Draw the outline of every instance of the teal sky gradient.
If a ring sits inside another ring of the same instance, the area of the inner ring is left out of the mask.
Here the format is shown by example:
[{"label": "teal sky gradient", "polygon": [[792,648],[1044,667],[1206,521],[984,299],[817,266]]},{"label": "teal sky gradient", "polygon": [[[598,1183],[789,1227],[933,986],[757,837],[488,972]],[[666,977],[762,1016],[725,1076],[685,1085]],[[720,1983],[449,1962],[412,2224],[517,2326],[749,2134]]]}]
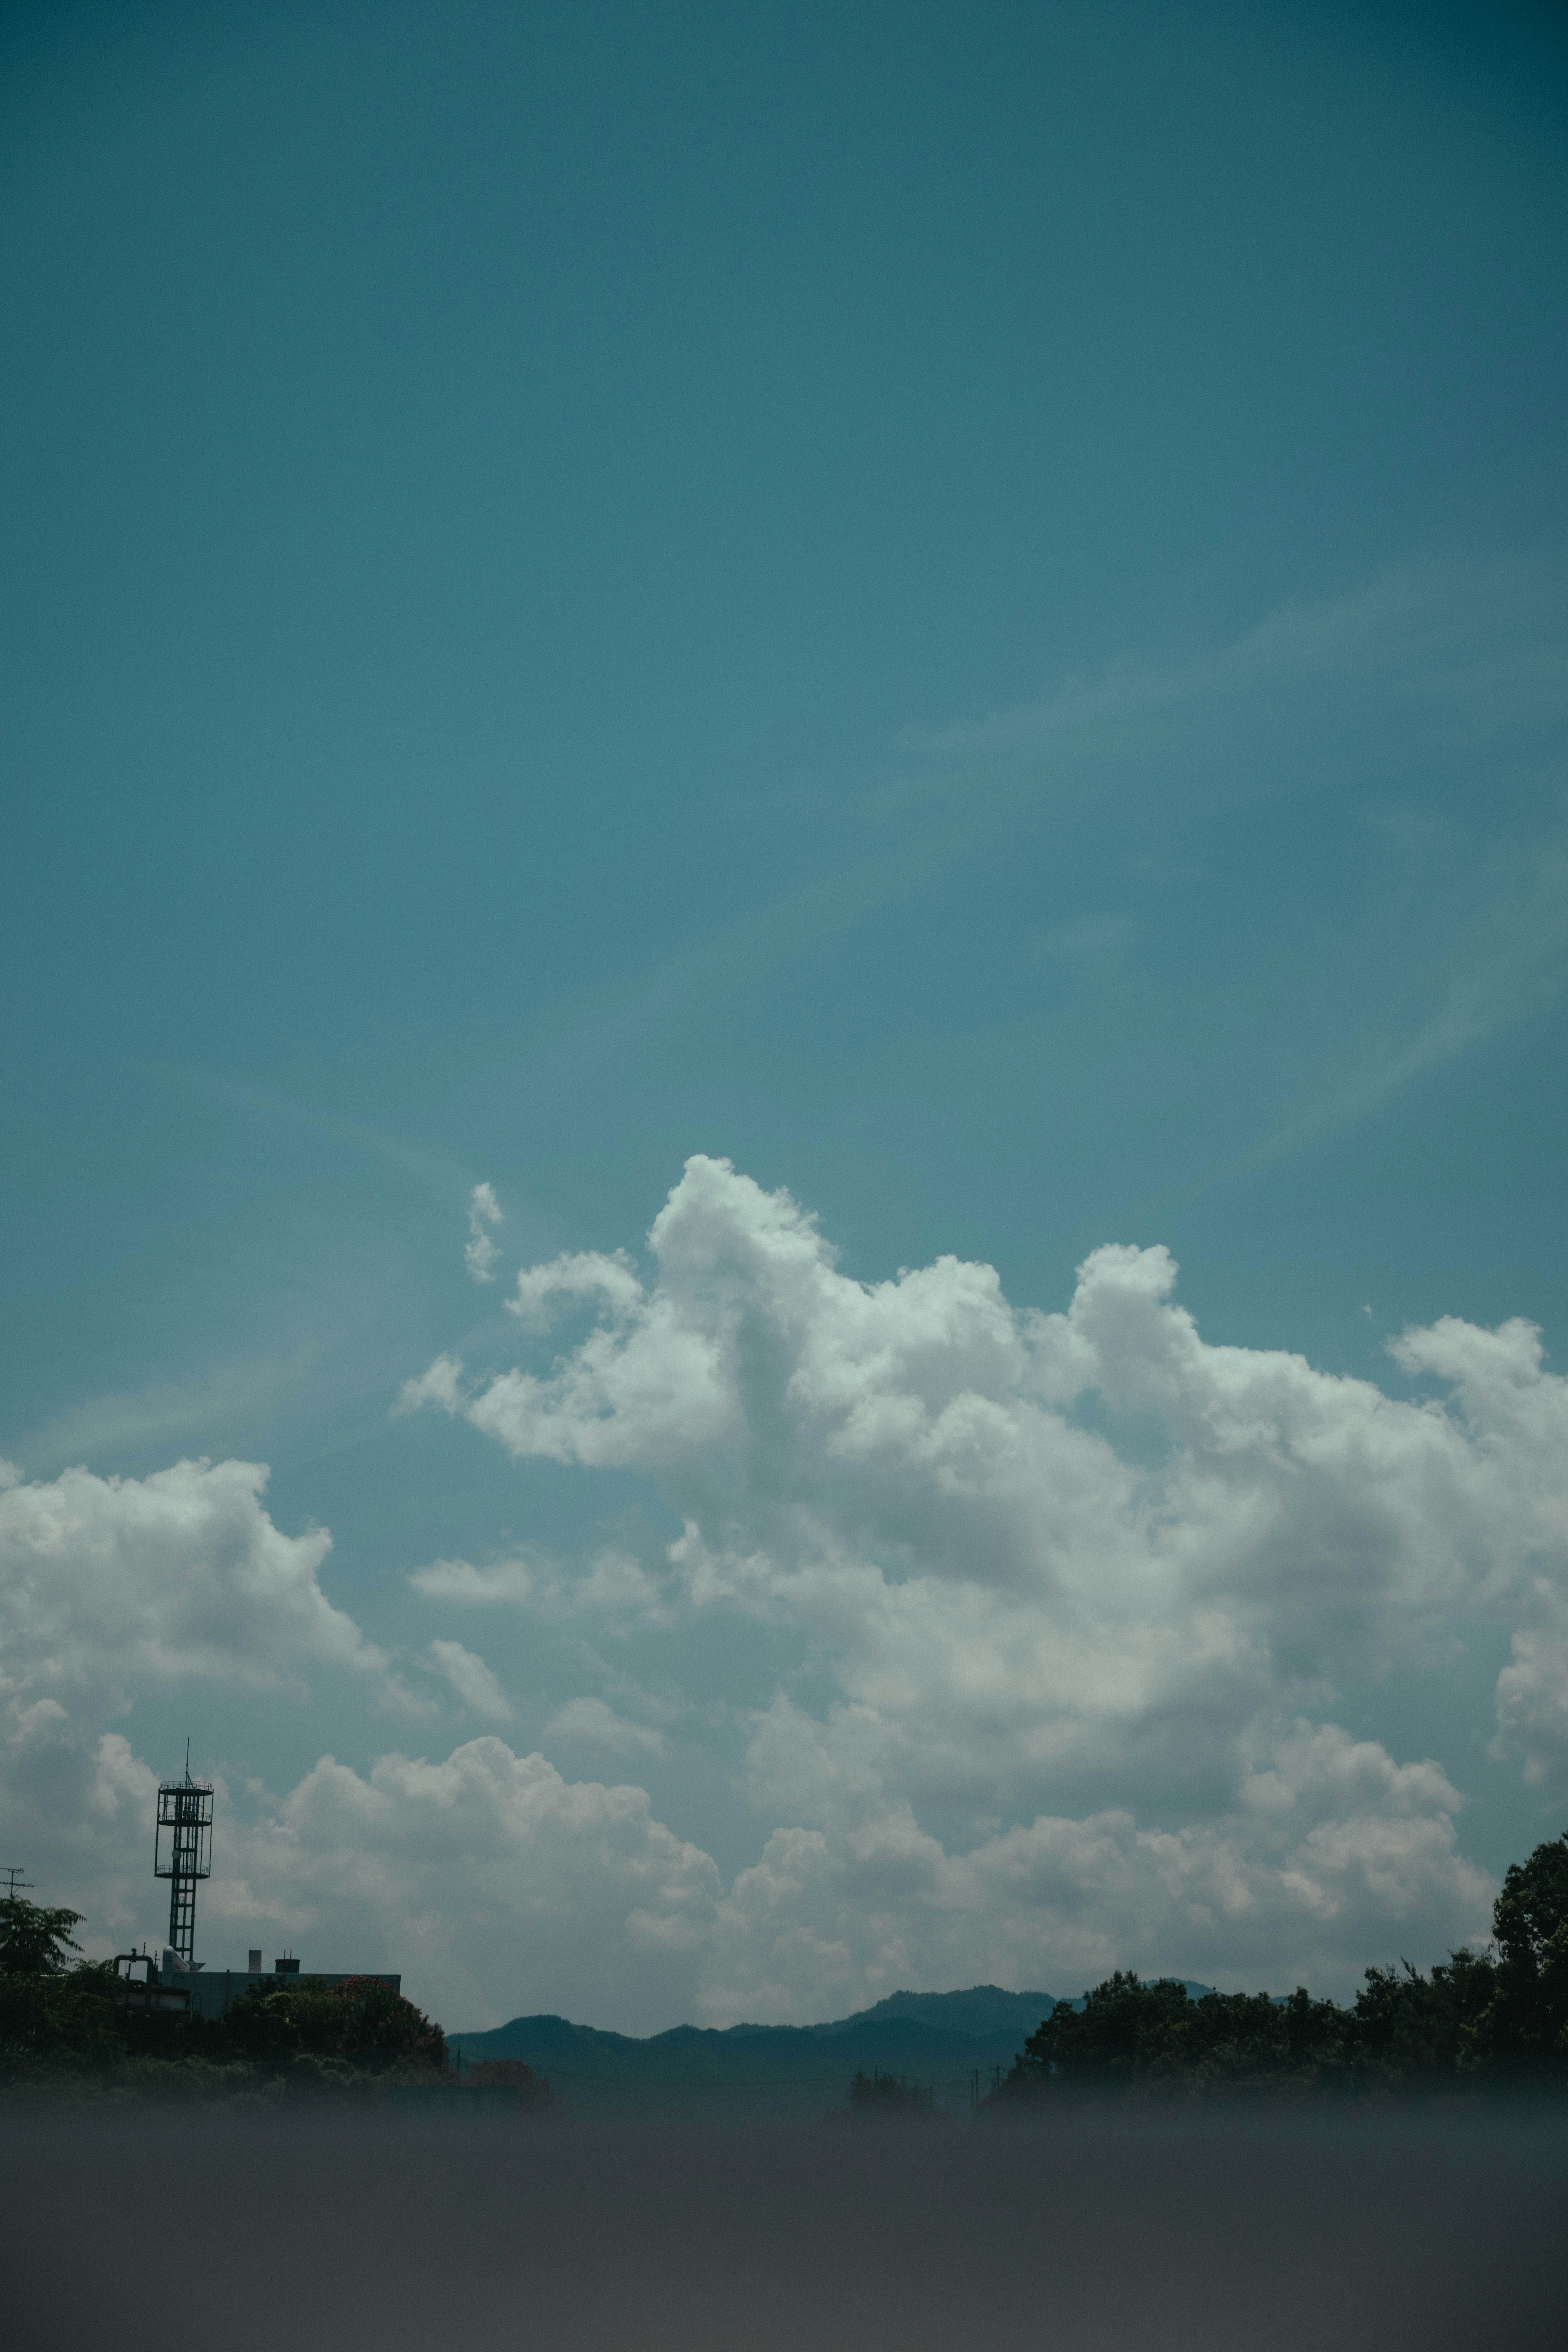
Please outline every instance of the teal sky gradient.
[{"label": "teal sky gradient", "polygon": [[[5,875],[2,1452],[37,1479],[74,1463],[137,1477],[188,1454],[268,1462],[276,1524],[332,1528],[327,1591],[395,1655],[435,1629],[404,1572],[435,1559],[673,1532],[647,1479],[508,1462],[460,1423],[388,1417],[399,1386],[441,1350],[500,1365],[516,1335],[460,1259],[470,1187],[496,1186],[509,1263],[637,1244],[694,1151],[794,1192],[868,1281],[950,1253],[994,1264],[1015,1304],[1058,1309],[1099,1243],[1168,1244],[1203,1334],[1419,1392],[1382,1351],[1406,1323],[1527,1316],[1567,1359],[1568,513],[1568,46],[1557,11],[1505,6],[875,5],[12,7],[0,32]],[[279,1789],[328,1746],[360,1762],[395,1737],[354,1690],[334,1710],[184,1688],[138,1696],[133,1738],[156,1761],[182,1738]],[[731,1711],[767,1703],[778,1637],[736,1625],[643,1638],[642,1681]],[[756,1844],[754,1820],[697,1731],[642,1770],[658,1812],[733,1870]],[[522,1738],[604,1664],[570,1628],[480,1644],[520,1703]],[[1466,1753],[1467,1850],[1496,1869],[1551,1811],[1476,1735]],[[1352,1726],[1396,1745],[1403,1696],[1384,1686]]]}]

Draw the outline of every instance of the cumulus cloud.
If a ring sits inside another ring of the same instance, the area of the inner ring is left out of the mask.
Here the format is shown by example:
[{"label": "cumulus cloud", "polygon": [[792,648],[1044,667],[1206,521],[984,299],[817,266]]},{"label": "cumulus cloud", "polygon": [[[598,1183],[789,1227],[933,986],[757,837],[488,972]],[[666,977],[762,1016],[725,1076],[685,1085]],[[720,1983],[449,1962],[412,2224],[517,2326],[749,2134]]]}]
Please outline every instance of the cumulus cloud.
[{"label": "cumulus cloud", "polygon": [[[949,1258],[872,1285],[845,1276],[811,1215],[717,1160],[697,1157],[653,1224],[646,1281],[624,1255],[561,1260],[520,1277],[525,1329],[567,1299],[600,1307],[595,1327],[547,1367],[521,1364],[467,1385],[451,1358],[425,1376],[430,1397],[522,1458],[646,1473],[684,1525],[666,1564],[681,1611],[752,1619],[797,1635],[829,1681],[819,1704],[783,1696],[753,1719],[745,1768],[753,1801],[782,1826],[725,1899],[704,1984],[705,2013],[814,2013],[830,1981],[855,1992],[989,1972],[1004,1982],[1124,1960],[1220,1969],[1227,1954],[1346,1979],[1355,1958],[1484,1930],[1486,1883],[1458,1849],[1459,1794],[1430,1759],[1399,1760],[1334,1720],[1347,1686],[1407,1669],[1463,1612],[1490,1612],[1516,1638],[1498,1694],[1500,1733],[1539,1778],[1563,1750],[1564,1675],[1554,1598],[1568,1591],[1568,1385],[1546,1370],[1534,1328],[1518,1320],[1488,1333],[1448,1318],[1394,1343],[1400,1370],[1441,1391],[1412,1401],[1281,1352],[1209,1345],[1173,1296],[1177,1268],[1165,1250],[1108,1244],[1084,1261],[1069,1307],[1050,1315],[1012,1306],[992,1268]],[[789,1916],[785,1948],[765,1923]]]},{"label": "cumulus cloud", "polygon": [[697,1963],[710,1929],[721,1883],[711,1858],[658,1822],[641,1788],[569,1781],[540,1753],[519,1757],[500,1738],[489,1735],[460,1747],[442,1763],[386,1755],[364,1776],[328,1756],[257,1825],[232,1837],[228,1869],[212,1883],[208,1916],[237,1946],[271,1933],[327,1967],[400,1969],[410,1990],[451,2024],[492,2023],[521,2010],[626,2019],[648,2029],[691,2011]]},{"label": "cumulus cloud", "polygon": [[[566,1781],[553,1764],[485,1737],[437,1762],[392,1754],[363,1774],[327,1755],[283,1798],[218,1780],[214,1875],[198,1902],[198,1949],[221,1962],[253,1943],[305,1949],[322,1966],[395,1968],[447,2021],[491,2021],[521,2006],[611,2014],[652,2027],[692,2010],[695,1976],[721,1886],[712,1860],[657,1821],[642,1789]],[[325,1529],[286,1535],[262,1507],[267,1471],[254,1464],[185,1462],[144,1479],[104,1479],[79,1468],[46,1483],[14,1479],[0,1491],[0,1811],[10,1849],[49,1898],[84,1910],[88,1949],[99,1954],[163,1934],[163,1894],[151,1875],[155,1771],[104,1718],[147,1693],[189,1682],[264,1691],[300,1685],[315,1668],[347,1668],[396,1698],[387,1659],[323,1593],[318,1579],[331,1542]],[[510,1716],[510,1703],[487,1662],[458,1641],[437,1637],[428,1656],[467,1707],[495,1721]],[[614,1752],[654,1753],[659,1736],[590,1705],[567,1717],[562,1734]],[[507,1573],[439,1562],[436,1593]]]},{"label": "cumulus cloud", "polygon": [[[1432,1765],[1395,1766],[1377,1745],[1299,1723],[1250,1757],[1235,1813],[1216,1822],[1158,1831],[1111,1807],[1080,1819],[1045,1814],[953,1853],[918,1823],[909,1804],[883,1797],[828,1825],[780,1827],[726,1893],[712,1858],[659,1822],[641,1787],[567,1780],[552,1762],[485,1736],[437,1762],[393,1753],[362,1774],[329,1754],[284,1798],[247,1808],[219,1781],[215,1875],[200,1898],[198,1947],[211,1958],[289,1945],[323,1968],[400,1969],[412,1994],[451,2024],[479,2026],[543,2010],[646,2031],[692,2015],[713,2023],[837,2014],[906,1983],[1038,1982],[1069,1992],[1117,1964],[1182,1965],[1227,1981],[1348,1981],[1365,1958],[1369,1929],[1396,1930],[1401,1948],[1436,1949],[1481,1927],[1489,1886],[1454,1851],[1451,1790]],[[85,1739],[45,1700],[0,1752],[8,1823],[32,1852],[49,1852],[51,1892],[88,1910],[91,1950],[161,1933],[157,1896],[146,1872],[154,1777],[118,1734]],[[621,1747],[635,1731],[596,1701],[575,1701],[549,1733]]]},{"label": "cumulus cloud", "polygon": [[462,1369],[459,1360],[445,1354],[437,1357],[421,1376],[405,1381],[394,1409],[395,1416],[411,1413],[434,1404],[452,1414],[461,1410],[463,1399],[460,1382]]},{"label": "cumulus cloud", "polygon": [[1511,1662],[1500,1671],[1498,1681],[1498,1736],[1491,1751],[1500,1757],[1518,1755],[1529,1784],[1560,1790],[1568,1786],[1568,1607],[1559,1591],[1542,1594],[1542,1623],[1516,1631],[1511,1637]]},{"label": "cumulus cloud", "polygon": [[473,1188],[468,1209],[468,1238],[465,1251],[465,1261],[470,1278],[479,1285],[492,1283],[495,1277],[493,1270],[501,1254],[490,1230],[503,1222],[503,1216],[491,1184],[483,1181]]},{"label": "cumulus cloud", "polygon": [[49,1481],[0,1481],[0,1815],[10,1848],[54,1898],[87,1910],[92,1949],[114,1948],[134,1934],[158,1933],[160,1906],[150,1873],[156,1775],[106,1721],[148,1694],[195,1682],[249,1691],[304,1690],[313,1669],[345,1669],[373,1683],[377,1697],[398,1705],[401,1695],[385,1656],[321,1591],[318,1574],[331,1547],[325,1529],[287,1536],[263,1507],[267,1469],[242,1462],[185,1461],[144,1478],[102,1478],[76,1467]]},{"label": "cumulus cloud", "polygon": [[77,1467],[48,1482],[16,1483],[0,1494],[0,1691],[14,1703],[39,1695],[88,1689],[122,1706],[134,1689],[198,1677],[260,1689],[298,1683],[309,1665],[340,1666],[381,1676],[386,1658],[322,1592],[317,1575],[331,1546],[325,1529],[289,1538],[274,1525],[259,1500],[268,1477],[265,1466],[239,1462],[186,1461],[142,1479],[102,1478]]},{"label": "cumulus cloud", "polygon": [[437,1639],[430,1643],[430,1656],[464,1706],[475,1714],[491,1720],[511,1720],[515,1711],[493,1672],[481,1658],[455,1641]]},{"label": "cumulus cloud", "polygon": [[641,1302],[641,1287],[631,1261],[623,1251],[611,1255],[591,1253],[567,1255],[521,1273],[508,1308],[527,1328],[547,1328],[563,1300],[595,1300],[606,1314],[618,1318],[636,1312]]},{"label": "cumulus cloud", "polygon": [[45,1696],[25,1703],[13,1700],[0,1710],[0,1813],[11,1858],[26,1862],[40,1901],[60,1903],[85,1912],[84,1949],[100,1957],[156,1931],[161,1906],[151,1874],[157,1777],[122,1735],[78,1718],[57,1698]]},{"label": "cumulus cloud", "polygon": [[920,1827],[909,1803],[875,1795],[826,1815],[826,1825],[780,1828],[723,1899],[701,1991],[705,2013],[719,2021],[828,2015],[909,1982],[1030,1984],[1045,1973],[1055,1990],[1072,1993],[1121,1965],[1152,1973],[1173,1967],[1226,1983],[1348,1983],[1392,1932],[1408,1948],[1436,1951],[1484,1931],[1491,1890],[1484,1874],[1458,1855],[1452,1817],[1458,1796],[1432,1763],[1397,1767],[1381,1747],[1331,1727],[1297,1723],[1249,1741],[1231,1807],[1218,1817],[1167,1829],[1141,1826],[1127,1809],[1109,1808],[1080,1819],[1044,1814],[954,1853]]},{"label": "cumulus cloud", "polygon": [[[711,1858],[658,1822],[642,1788],[567,1780],[539,1752],[522,1756],[489,1734],[435,1761],[392,1753],[362,1773],[327,1754],[281,1799],[216,1778],[213,1875],[197,1896],[196,1948],[209,1966],[236,1965],[248,1947],[295,1950],[321,1969],[398,1970],[410,1995],[449,2025],[490,2025],[520,2011],[551,2011],[651,2032],[695,2011],[699,1966],[712,1935],[721,1880]],[[47,1697],[0,1718],[0,1810],[9,1847],[47,1899],[86,1913],[79,1937],[91,1957],[164,1938],[167,1898],[151,1874],[156,1775],[121,1733],[103,1733]]]},{"label": "cumulus cloud", "polygon": [[[403,1395],[468,1422],[517,1458],[645,1475],[680,1533],[652,1538],[633,1517],[574,1559],[523,1545],[488,1563],[448,1556],[413,1571],[414,1591],[440,1613],[425,1660],[478,1715],[503,1723],[512,1701],[449,1619],[503,1607],[546,1620],[558,1683],[538,1755],[481,1737],[446,1758],[322,1759],[289,1794],[219,1786],[217,1868],[199,1915],[206,1950],[290,1941],[327,1967],[396,1967],[450,2024],[545,2009],[631,2027],[841,2013],[900,1986],[992,1981],[1072,1991],[1114,1965],[1345,1993],[1369,1959],[1431,1957],[1486,1929],[1490,1887],[1460,1840],[1464,1772],[1487,1736],[1540,1787],[1568,1767],[1568,1391],[1522,1320],[1489,1332],[1447,1318],[1393,1343],[1406,1394],[1315,1370],[1299,1355],[1210,1345],[1175,1297],[1176,1266],[1163,1249],[1108,1245],[1086,1258],[1068,1305],[1047,1314],[1010,1303],[994,1269],[948,1257],[879,1284],[852,1280],[807,1213],[714,1160],[693,1160],[652,1228],[646,1275],[624,1253],[584,1255],[523,1271],[516,1296],[519,1362],[476,1378],[444,1354]],[[153,1774],[109,1720],[137,1695],[196,1678],[267,1691],[342,1667],[396,1695],[387,1659],[321,1590],[326,1532],[285,1535],[268,1517],[257,1465],[186,1462],[143,1480],[0,1481],[0,1807],[15,1853],[89,1914],[95,1950],[158,1927],[147,1861]],[[638,1787],[566,1779],[557,1758],[632,1758],[658,1787],[690,1744],[743,1789],[760,1817],[754,1857],[729,1883]],[[1379,1741],[1376,1692],[1422,1674],[1477,1624],[1503,1664],[1491,1721]],[[646,1643],[646,1694],[592,1644]],[[626,1701],[571,1695],[591,1679]]]}]

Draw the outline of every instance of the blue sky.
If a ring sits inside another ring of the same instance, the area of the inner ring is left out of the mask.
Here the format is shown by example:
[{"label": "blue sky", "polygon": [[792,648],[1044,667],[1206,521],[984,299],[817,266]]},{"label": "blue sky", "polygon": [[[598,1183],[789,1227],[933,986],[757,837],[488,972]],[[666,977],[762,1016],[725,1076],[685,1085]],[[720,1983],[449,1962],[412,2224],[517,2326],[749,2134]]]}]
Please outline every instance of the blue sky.
[{"label": "blue sky", "polygon": [[[650,1977],[636,1937],[591,1992],[596,2022],[811,2012],[906,1979],[1047,1981],[1109,1959],[1215,1976],[1229,1947],[1191,1911],[991,1914],[978,1880],[915,1905],[977,1921],[970,1945],[933,1942],[844,1882],[806,1947],[741,1945],[739,1881],[775,1837],[837,1835],[761,1724],[891,1721],[888,1659],[861,1672],[840,1601],[801,1601],[805,1553],[920,1580],[942,1546],[839,1491],[842,1431],[798,1490],[777,1466],[734,1502],[732,1428],[700,1479],[642,1427],[616,1449],[481,1425],[394,1405],[439,1357],[480,1378],[573,1360],[601,1302],[605,1348],[642,1345],[606,1292],[572,1288],[555,1337],[503,1310],[517,1268],[625,1249],[678,1321],[691,1300],[643,1240],[692,1154],[738,1171],[690,1212],[751,1248],[784,1187],[864,1285],[952,1258],[994,1267],[1011,1312],[1060,1313],[1101,1244],[1169,1248],[1203,1340],[1455,1412],[1447,1370],[1386,1352],[1407,1327],[1538,1325],[1551,1362],[1568,1342],[1562,1229],[1568,910],[1563,37],[1552,10],[1452,6],[16,7],[0,34],[0,264],[16,364],[0,388],[5,509],[5,1348],[0,1444],[46,1519],[62,1472],[143,1483],[189,1458],[268,1465],[265,1514],[191,1554],[187,1579],[330,1528],[331,1553],[288,1556],[384,1661],[360,1664],[310,1615],[204,1650],[182,1601],[126,1684],[37,1659],[9,1686],[63,1707],[58,1783],[13,1777],[9,1833],[113,1933],[156,1929],[150,1888],[72,1828],[105,1736],[123,1740],[124,1832],[188,1730],[228,1792],[234,1946],[285,1923],[317,1946],[396,1937],[369,1904],[253,1874],[244,1839],[305,1837],[314,1769],[535,1750],[569,1789],[637,1790],[725,1915]],[[1256,1757],[1302,1721],[1448,1777],[1457,1860],[1484,1877],[1558,1823],[1551,1450],[1532,1534],[1434,1599],[1361,1665],[1254,1629],[1273,1661],[1244,1718],[1200,1676],[1180,1704]],[[1031,1823],[1128,1808],[1141,1837],[1206,1834],[1220,1797],[1159,1794],[1194,1742],[1166,1696],[1119,1735],[1154,1777],[976,1745],[929,1786],[879,1748],[847,1838],[900,1808],[952,1868]],[[467,1975],[432,1924],[417,1961],[457,2023],[578,2000],[568,1926],[556,1975],[531,1969],[527,1924],[442,1884]],[[1469,1932],[1480,1880],[1347,1898],[1338,1943],[1280,1927],[1257,1965],[1344,1972],[1398,1939]],[[656,1577],[694,1510],[710,1552],[773,1559],[782,1586],[562,1600],[611,1554]],[[1153,1475],[1194,1442],[1100,1367],[1060,1410]],[[410,1574],[528,1557],[532,1598],[468,1605]],[[469,1197],[488,1182],[503,1214],[493,1286],[464,1273]]]}]

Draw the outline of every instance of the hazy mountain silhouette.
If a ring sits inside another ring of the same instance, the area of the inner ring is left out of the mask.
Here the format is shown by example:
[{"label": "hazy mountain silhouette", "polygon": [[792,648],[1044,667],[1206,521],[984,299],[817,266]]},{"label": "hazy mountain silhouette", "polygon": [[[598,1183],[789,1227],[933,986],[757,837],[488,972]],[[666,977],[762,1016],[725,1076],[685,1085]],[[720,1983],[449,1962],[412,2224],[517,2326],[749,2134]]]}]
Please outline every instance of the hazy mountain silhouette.
[{"label": "hazy mountain silhouette", "polygon": [[[819,2106],[837,2103],[857,2069],[894,2074],[931,2087],[939,2107],[966,2108],[974,2083],[988,2090],[995,2072],[1009,2069],[1024,2041],[1058,2004],[1050,1994],[980,1986],[944,1993],[898,1992],[847,2018],[799,2028],[741,2023],[724,2030],[681,2026],[653,2036],[635,2037],[579,2025],[555,2014],[520,2017],[489,2031],[449,2033],[448,2045],[469,2061],[515,2057],[545,2074],[560,2097],[572,2103],[617,2106]],[[1188,1983],[1194,1998],[1210,1988]]]}]

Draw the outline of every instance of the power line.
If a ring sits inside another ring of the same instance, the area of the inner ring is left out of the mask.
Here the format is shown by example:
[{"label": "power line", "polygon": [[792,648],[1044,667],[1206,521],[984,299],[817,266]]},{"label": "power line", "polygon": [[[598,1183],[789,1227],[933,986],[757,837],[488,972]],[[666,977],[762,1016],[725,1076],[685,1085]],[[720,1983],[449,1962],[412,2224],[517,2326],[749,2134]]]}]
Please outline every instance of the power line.
[{"label": "power line", "polygon": [[8,1881],[5,1899],[13,1901],[16,1897],[18,1886],[31,1888],[34,1883],[24,1880],[21,1874],[26,1865],[0,1865],[0,1874],[5,1875]]}]

